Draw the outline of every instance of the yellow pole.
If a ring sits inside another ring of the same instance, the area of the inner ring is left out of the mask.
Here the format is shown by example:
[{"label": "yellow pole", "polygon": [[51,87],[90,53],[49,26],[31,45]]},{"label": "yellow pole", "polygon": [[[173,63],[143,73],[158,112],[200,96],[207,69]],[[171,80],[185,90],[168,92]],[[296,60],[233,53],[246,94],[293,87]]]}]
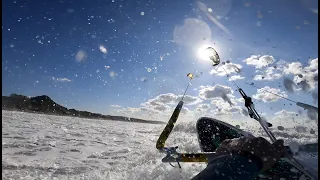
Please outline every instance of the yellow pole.
[{"label": "yellow pole", "polygon": [[165,143],[171,132],[177,120],[183,105],[183,101],[180,101],[176,107],[170,119],[162,132],[157,141],[156,146],[157,149],[160,150],[165,147]]}]

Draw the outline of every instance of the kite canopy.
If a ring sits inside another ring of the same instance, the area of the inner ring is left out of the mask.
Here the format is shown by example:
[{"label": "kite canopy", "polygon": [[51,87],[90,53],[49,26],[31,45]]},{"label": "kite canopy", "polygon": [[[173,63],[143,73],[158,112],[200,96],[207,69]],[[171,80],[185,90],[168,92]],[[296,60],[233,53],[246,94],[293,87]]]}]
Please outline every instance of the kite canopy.
[{"label": "kite canopy", "polygon": [[213,66],[215,66],[219,64],[220,62],[220,58],[218,54],[215,49],[211,47],[207,47],[205,50],[206,55],[208,55],[209,59],[213,62]]},{"label": "kite canopy", "polygon": [[193,74],[192,73],[188,73],[187,76],[188,77],[191,79],[193,79]]}]

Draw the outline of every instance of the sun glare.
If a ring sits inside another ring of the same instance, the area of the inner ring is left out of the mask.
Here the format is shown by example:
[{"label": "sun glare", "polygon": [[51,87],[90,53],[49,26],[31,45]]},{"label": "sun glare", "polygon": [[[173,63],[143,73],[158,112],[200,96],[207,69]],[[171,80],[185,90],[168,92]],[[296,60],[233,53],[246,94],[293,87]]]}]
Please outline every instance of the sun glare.
[{"label": "sun glare", "polygon": [[198,49],[198,55],[201,60],[208,60],[209,58],[208,59],[208,54],[205,47],[202,47]]},{"label": "sun glare", "polygon": [[219,52],[216,50],[217,46],[216,45],[214,46],[208,44],[204,44],[204,45],[199,46],[197,50],[197,59],[199,59],[199,61],[206,64],[209,63],[213,65],[214,66],[219,64],[220,62]]},{"label": "sun glare", "polygon": [[209,58],[211,54],[210,50],[206,49],[209,47],[213,47],[210,45],[203,45],[199,47],[197,53],[199,59],[203,61],[210,61],[210,58]]}]

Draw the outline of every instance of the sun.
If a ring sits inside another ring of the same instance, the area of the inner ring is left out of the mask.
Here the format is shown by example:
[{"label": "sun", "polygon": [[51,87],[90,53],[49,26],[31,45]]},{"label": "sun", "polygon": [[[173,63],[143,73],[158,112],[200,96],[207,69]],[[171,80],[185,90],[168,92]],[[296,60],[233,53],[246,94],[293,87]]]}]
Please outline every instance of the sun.
[{"label": "sun", "polygon": [[204,63],[210,63],[214,66],[218,65],[220,62],[220,58],[218,53],[216,49],[215,50],[216,46],[208,45],[207,44],[205,45],[199,46],[197,54],[199,60]]},{"label": "sun", "polygon": [[209,51],[211,50],[208,50],[208,47],[213,47],[210,45],[203,45],[199,47],[197,53],[198,58],[203,61],[210,61],[210,58],[209,57],[213,54]]}]

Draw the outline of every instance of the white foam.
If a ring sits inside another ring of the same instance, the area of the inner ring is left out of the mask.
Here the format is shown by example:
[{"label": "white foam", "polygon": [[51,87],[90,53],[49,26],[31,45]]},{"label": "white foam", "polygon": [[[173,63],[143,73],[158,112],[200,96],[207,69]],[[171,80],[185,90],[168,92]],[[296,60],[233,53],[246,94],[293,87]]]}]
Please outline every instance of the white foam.
[{"label": "white foam", "polygon": [[[188,180],[205,168],[206,164],[196,163],[181,163],[182,170],[172,167],[168,164],[162,163],[161,160],[165,155],[158,152],[154,146],[158,137],[165,125],[160,125],[126,122],[99,120],[92,120],[80,118],[34,114],[19,112],[3,111],[2,110],[2,179],[18,179],[22,178],[27,180],[36,179],[89,179],[126,180],[124,179],[145,180],[153,179],[162,180],[166,179],[181,180]],[[200,150],[195,131],[195,123],[178,126],[170,136],[167,144],[170,146],[179,145],[178,152],[199,152]],[[317,153],[313,156],[306,154],[297,158],[306,164],[312,164],[313,170],[317,171],[318,167],[317,160]],[[306,141],[317,141],[315,135],[315,139],[309,138],[302,139],[300,143]],[[258,129],[246,130],[257,134],[260,130]],[[291,133],[295,133],[294,128]]]}]

